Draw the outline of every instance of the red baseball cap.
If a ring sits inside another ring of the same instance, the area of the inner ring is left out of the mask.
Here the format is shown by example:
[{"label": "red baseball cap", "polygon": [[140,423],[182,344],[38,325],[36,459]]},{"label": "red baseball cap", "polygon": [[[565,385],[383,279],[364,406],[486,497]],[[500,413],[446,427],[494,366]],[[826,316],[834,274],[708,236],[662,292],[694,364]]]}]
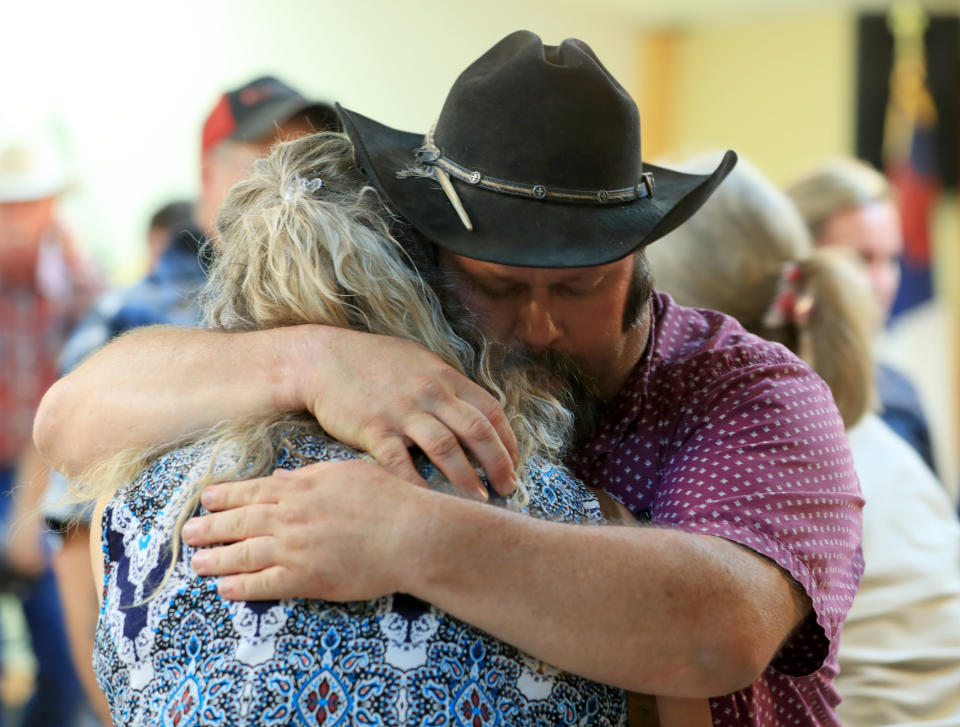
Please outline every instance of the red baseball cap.
[{"label": "red baseball cap", "polygon": [[317,131],[336,131],[340,129],[338,114],[331,104],[309,100],[293,88],[272,76],[264,76],[251,81],[240,87],[224,93],[204,123],[202,135],[202,153],[206,154],[209,149],[227,139],[243,141],[259,141],[271,133],[275,126],[301,115],[307,118]]}]

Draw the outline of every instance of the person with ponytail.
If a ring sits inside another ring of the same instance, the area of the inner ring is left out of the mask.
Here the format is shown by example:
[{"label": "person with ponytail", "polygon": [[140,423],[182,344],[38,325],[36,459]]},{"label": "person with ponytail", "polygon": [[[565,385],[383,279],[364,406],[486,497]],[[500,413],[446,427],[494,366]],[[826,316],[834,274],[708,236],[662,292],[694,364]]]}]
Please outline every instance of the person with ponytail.
[{"label": "person with ponytail", "polygon": [[[800,213],[817,247],[840,248],[853,251],[863,263],[879,312],[876,322],[877,333],[881,331],[890,317],[900,285],[901,265],[904,243],[901,221],[894,190],[888,179],[868,164],[856,159],[840,157],[823,161],[787,185],[785,192]],[[875,360],[875,383],[879,401],[879,416],[915,449],[934,474],[938,473],[938,464],[931,430],[918,391],[909,377],[888,362]]]},{"label": "person with ponytail", "polygon": [[[843,700],[836,711],[846,727],[914,724],[954,725],[960,722],[960,529],[946,494],[918,454],[876,415],[871,341],[880,317],[868,280],[856,255],[839,247],[816,247],[801,216],[788,198],[743,159],[695,218],[647,252],[658,290],[669,293],[679,304],[721,311],[734,316],[749,334],[780,342],[806,361],[829,385],[846,427],[866,503],[863,513],[863,550],[866,564],[862,582],[844,626],[838,657],[837,689]],[[683,166],[692,171],[710,163],[714,155],[707,154],[687,161]]]}]

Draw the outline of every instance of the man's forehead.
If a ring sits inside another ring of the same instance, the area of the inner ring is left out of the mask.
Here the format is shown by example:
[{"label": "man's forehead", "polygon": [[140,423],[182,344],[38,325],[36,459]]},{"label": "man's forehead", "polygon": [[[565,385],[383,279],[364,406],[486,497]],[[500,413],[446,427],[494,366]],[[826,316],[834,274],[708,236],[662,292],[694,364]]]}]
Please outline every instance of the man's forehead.
[{"label": "man's forehead", "polygon": [[0,202],[0,216],[7,218],[24,218],[48,215],[52,214],[53,209],[55,202],[55,198],[51,196],[32,200],[20,200],[12,202]]},{"label": "man's forehead", "polygon": [[624,267],[632,267],[632,256],[605,265],[573,268],[550,268],[510,266],[502,264],[478,260],[443,251],[441,251],[441,258],[450,261],[455,269],[471,277],[487,279],[507,280],[532,283],[537,282],[558,283],[576,280],[598,279]]},{"label": "man's forehead", "polygon": [[49,196],[35,199],[0,202],[0,209],[7,210],[37,210],[52,206],[55,200],[55,196]]}]

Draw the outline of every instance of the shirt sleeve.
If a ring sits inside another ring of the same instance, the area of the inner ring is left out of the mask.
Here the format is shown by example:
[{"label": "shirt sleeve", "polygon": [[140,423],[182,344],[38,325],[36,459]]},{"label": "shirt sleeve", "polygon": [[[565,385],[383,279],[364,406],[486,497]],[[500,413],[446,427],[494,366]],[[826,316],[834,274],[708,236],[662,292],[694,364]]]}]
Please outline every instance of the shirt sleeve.
[{"label": "shirt sleeve", "polygon": [[812,615],[792,633],[773,662],[773,667],[793,677],[815,672],[836,649],[841,628],[862,576],[863,562],[860,550],[862,497],[842,423],[827,385],[800,361],[785,358],[778,361],[759,362],[718,372],[711,383],[689,398],[693,401],[670,437],[662,437],[662,478],[653,509],[653,524],[722,537],[742,545],[774,561],[802,586],[812,603]]}]

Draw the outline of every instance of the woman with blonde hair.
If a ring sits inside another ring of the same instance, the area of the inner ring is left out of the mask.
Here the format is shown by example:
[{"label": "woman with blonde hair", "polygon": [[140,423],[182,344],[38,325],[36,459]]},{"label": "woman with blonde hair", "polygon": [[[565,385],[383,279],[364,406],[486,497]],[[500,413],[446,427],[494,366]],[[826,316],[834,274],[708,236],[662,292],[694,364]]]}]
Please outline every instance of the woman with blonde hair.
[{"label": "woman with blonde hair", "polygon": [[[871,336],[877,319],[870,294],[852,257],[839,250],[815,250],[804,223],[788,200],[748,162],[742,161],[703,211],[688,222],[683,231],[672,232],[667,243],[647,251],[658,289],[668,292],[681,304],[718,310],[734,317],[751,333],[780,342],[806,360],[829,385],[847,428],[855,424],[869,409],[872,396],[872,365],[869,361]],[[693,159],[689,166],[699,165],[701,159]]]},{"label": "woman with blonde hair", "polygon": [[[826,160],[799,177],[786,187],[786,193],[797,208],[811,235],[815,246],[850,250],[861,259],[880,313],[877,323],[878,331],[890,315],[901,281],[901,259],[904,249],[902,226],[893,188],[888,180],[870,165],[856,159],[840,157]],[[878,363],[874,369],[882,419],[915,449],[933,472],[938,472],[928,421],[914,385],[903,373],[885,363]]]},{"label": "woman with blonde hair", "polygon": [[793,181],[785,190],[809,230],[816,246],[853,248],[862,259],[883,319],[889,315],[900,281],[899,258],[903,249],[900,220],[891,185],[885,177],[864,162],[847,158],[835,158],[824,162]]},{"label": "woman with blonde hair", "polygon": [[[680,304],[719,310],[736,317],[749,333],[780,342],[802,357],[829,384],[847,429],[865,499],[862,544],[866,566],[861,586],[846,621],[838,655],[837,688],[843,700],[837,711],[844,725],[855,727],[925,723],[944,725],[960,723],[960,528],[944,491],[914,451],[871,411],[873,399],[871,342],[879,316],[863,269],[847,250],[815,246],[805,224],[792,203],[744,159],[693,219],[647,251],[658,289],[670,293]],[[708,154],[683,165],[693,170],[713,159]]]},{"label": "woman with blonde hair", "polygon": [[[207,485],[348,459],[365,468],[372,458],[331,439],[306,411],[229,421],[157,447],[122,452],[83,475],[78,496],[98,500],[90,539],[102,602],[94,655],[94,668],[116,724],[230,725],[417,724],[541,724],[626,725],[628,703],[622,690],[561,671],[407,594],[343,603],[298,599],[250,603],[222,598],[214,579],[198,575],[190,566],[198,551],[180,538],[183,524],[204,509],[200,498]],[[573,390],[558,384],[555,360],[547,366],[487,344],[464,310],[449,296],[428,245],[407,234],[402,246],[394,235],[401,223],[389,215],[355,163],[351,143],[339,134],[320,134],[276,145],[268,158],[257,161],[249,178],[234,187],[220,212],[215,257],[204,294],[208,323],[219,330],[236,332],[311,323],[395,336],[418,342],[486,388],[499,401],[517,438],[517,491],[506,500],[489,491],[490,503],[543,519],[580,524],[633,523],[628,512],[608,496],[581,485],[558,463],[574,441]],[[681,727],[709,724],[709,711],[697,700],[630,695],[630,724]],[[431,488],[452,491],[440,473],[422,456],[418,471]]]}]

